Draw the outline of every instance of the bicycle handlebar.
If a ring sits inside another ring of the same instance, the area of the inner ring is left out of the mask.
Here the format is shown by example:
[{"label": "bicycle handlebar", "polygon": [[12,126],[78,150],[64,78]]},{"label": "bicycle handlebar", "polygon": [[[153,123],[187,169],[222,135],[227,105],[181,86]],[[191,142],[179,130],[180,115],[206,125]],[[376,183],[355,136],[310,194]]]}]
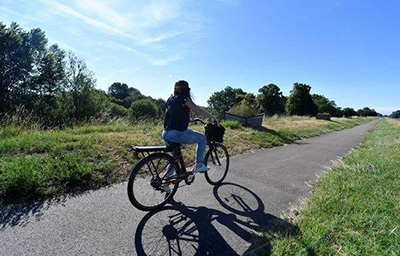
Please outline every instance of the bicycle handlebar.
[{"label": "bicycle handlebar", "polygon": [[194,118],[196,119],[193,119],[189,121],[190,123],[201,122],[202,124],[206,124],[206,122],[198,118]]}]

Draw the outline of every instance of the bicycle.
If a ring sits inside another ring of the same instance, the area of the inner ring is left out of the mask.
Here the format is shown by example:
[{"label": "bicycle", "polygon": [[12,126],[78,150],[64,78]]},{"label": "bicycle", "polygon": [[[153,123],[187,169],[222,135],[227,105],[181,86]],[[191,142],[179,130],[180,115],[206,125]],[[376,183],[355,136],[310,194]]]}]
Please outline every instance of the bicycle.
[{"label": "bicycle", "polygon": [[[192,184],[196,175],[195,168],[195,161],[187,165],[191,170],[187,170],[181,151],[181,144],[168,142],[166,146],[134,146],[130,149],[133,151],[134,158],[138,158],[139,154],[144,157],[136,163],[131,172],[129,177],[127,189],[129,199],[132,204],[137,208],[144,211],[150,211],[160,208],[170,201],[178,190],[180,181],[184,181],[188,185]],[[208,183],[212,185],[219,185],[225,178],[229,168],[229,155],[225,146],[221,143],[209,141],[207,143],[208,147],[204,159],[204,164],[210,167],[210,170],[203,172]],[[205,122],[199,119],[195,119],[190,122],[200,122],[205,125]],[[171,189],[166,190],[167,186]]]}]

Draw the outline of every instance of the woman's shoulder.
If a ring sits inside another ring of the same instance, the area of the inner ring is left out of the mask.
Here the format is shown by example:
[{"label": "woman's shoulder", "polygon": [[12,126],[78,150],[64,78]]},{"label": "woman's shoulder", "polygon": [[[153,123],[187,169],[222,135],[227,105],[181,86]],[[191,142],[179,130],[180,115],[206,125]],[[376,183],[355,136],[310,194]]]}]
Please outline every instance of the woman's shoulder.
[{"label": "woman's shoulder", "polygon": [[184,104],[187,99],[188,98],[182,95],[172,95],[168,98],[167,103],[169,103],[178,102]]}]

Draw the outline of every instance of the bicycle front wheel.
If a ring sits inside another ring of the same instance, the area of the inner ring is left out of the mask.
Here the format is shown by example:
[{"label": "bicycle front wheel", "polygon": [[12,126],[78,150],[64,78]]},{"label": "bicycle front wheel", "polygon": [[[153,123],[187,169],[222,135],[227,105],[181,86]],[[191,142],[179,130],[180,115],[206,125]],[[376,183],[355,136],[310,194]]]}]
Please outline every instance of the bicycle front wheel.
[{"label": "bicycle front wheel", "polygon": [[127,192],[130,202],[137,208],[141,210],[148,211],[157,209],[163,206],[171,199],[178,189],[179,181],[177,177],[177,171],[179,167],[176,165],[173,157],[164,153],[155,153],[144,158],[137,163],[132,170],[128,182]]},{"label": "bicycle front wheel", "polygon": [[212,185],[216,185],[222,183],[226,176],[229,168],[229,155],[227,149],[221,144],[217,143],[211,147],[208,151],[203,162],[211,169],[205,172],[205,177],[208,182]]}]

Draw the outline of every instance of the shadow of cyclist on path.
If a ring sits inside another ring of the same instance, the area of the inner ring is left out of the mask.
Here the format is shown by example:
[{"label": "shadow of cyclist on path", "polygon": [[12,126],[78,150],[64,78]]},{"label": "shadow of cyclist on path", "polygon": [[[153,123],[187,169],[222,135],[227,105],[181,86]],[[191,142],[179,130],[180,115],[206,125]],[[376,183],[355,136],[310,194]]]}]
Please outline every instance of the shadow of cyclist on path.
[{"label": "shadow of cyclist on path", "polygon": [[[137,228],[134,239],[135,247],[138,255],[238,255],[243,253],[243,247],[249,247],[247,252],[267,239],[260,232],[274,236],[283,232],[292,227],[290,224],[270,214],[264,212],[264,205],[257,195],[245,187],[231,183],[223,183],[222,185],[214,187],[214,194],[219,203],[227,210],[226,212],[205,207],[196,207],[186,206],[181,202],[172,201],[171,205],[154,212],[150,212],[142,219]],[[248,244],[243,246],[243,242]]]}]

